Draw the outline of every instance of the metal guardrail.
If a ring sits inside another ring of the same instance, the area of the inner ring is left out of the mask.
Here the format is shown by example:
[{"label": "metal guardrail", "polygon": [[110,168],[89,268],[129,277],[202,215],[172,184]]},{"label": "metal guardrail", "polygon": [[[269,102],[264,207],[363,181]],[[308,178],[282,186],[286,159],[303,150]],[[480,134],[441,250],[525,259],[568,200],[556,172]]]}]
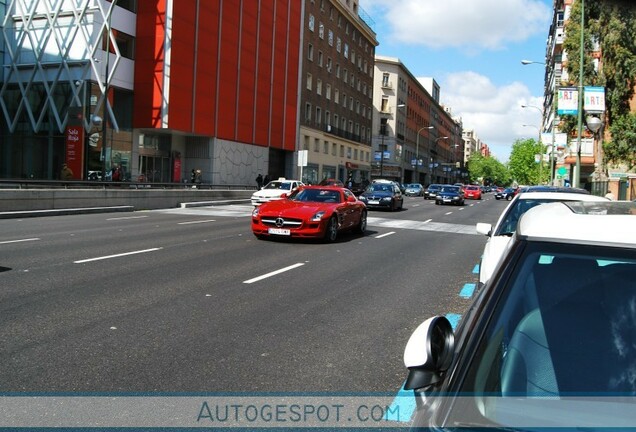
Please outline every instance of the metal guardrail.
[{"label": "metal guardrail", "polygon": [[256,190],[257,186],[247,185],[230,184],[190,183],[165,183],[124,181],[120,182],[114,181],[93,181],[71,180],[44,180],[22,179],[0,179],[0,189],[112,189],[120,189],[124,188],[137,189],[185,189],[220,190]]}]

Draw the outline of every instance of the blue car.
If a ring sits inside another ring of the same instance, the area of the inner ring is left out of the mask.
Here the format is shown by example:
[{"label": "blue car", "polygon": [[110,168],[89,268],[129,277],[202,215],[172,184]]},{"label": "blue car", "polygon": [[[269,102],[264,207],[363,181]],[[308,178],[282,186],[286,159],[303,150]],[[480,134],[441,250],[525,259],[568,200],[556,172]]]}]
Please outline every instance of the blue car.
[{"label": "blue car", "polygon": [[460,186],[450,185],[443,185],[437,194],[435,198],[435,204],[438,205],[450,204],[457,205],[464,205],[464,194],[462,189]]}]

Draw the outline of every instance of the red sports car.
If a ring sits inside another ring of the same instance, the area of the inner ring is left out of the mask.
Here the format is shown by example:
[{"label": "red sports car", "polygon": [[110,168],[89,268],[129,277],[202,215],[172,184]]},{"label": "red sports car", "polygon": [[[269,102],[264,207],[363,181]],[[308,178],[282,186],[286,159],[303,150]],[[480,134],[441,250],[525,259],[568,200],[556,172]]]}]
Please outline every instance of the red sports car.
[{"label": "red sports car", "polygon": [[366,230],[367,220],[367,212],[366,205],[355,197],[351,191],[339,187],[329,186],[304,186],[293,192],[286,198],[265,203],[253,210],[251,224],[253,233],[258,238],[279,237],[320,238],[328,242],[335,241],[339,233],[346,230],[352,230],[362,234]]},{"label": "red sports car", "polygon": [[479,186],[475,185],[468,185],[464,187],[464,198],[467,199],[472,199],[481,200],[482,198],[482,194],[481,189]]}]

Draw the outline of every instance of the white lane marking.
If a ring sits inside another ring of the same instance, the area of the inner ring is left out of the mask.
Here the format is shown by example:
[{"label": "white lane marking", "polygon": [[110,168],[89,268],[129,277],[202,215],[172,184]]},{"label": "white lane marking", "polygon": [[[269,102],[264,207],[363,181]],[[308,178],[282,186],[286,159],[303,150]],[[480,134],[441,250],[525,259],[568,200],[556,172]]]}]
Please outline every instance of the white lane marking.
[{"label": "white lane marking", "polygon": [[378,239],[382,238],[395,234],[395,232],[388,232],[390,233],[386,233],[381,235],[376,236],[375,238]]},{"label": "white lane marking", "polygon": [[160,248],[154,248],[124,253],[112,255],[93,258],[82,260],[74,261],[75,264],[79,264],[84,263],[108,259],[115,258],[132,255],[145,253],[157,251],[164,248],[158,247]]},{"label": "white lane marking", "polygon": [[276,275],[296,268],[300,267],[304,265],[304,263],[298,263],[293,265],[271,272],[254,278],[244,281],[243,282],[243,283],[248,284],[250,284]]},{"label": "white lane marking", "polygon": [[122,220],[133,219],[137,219],[146,218],[149,216],[128,216],[130,217],[126,217],[108,218],[105,220],[109,221]]},{"label": "white lane marking", "polygon": [[426,223],[424,224],[431,222],[432,220],[433,219],[429,219],[425,221],[422,223]]},{"label": "white lane marking", "polygon": [[445,213],[445,215],[449,215],[453,213],[452,211],[450,212]]},{"label": "white lane marking", "polygon": [[8,241],[4,241],[0,242],[0,244],[7,244],[24,242],[37,241],[42,240],[39,238],[28,238],[26,239],[21,239]]},{"label": "white lane marking", "polygon": [[177,224],[179,225],[198,224],[201,223],[215,222],[217,220],[203,220],[199,221],[195,221],[181,222]]}]

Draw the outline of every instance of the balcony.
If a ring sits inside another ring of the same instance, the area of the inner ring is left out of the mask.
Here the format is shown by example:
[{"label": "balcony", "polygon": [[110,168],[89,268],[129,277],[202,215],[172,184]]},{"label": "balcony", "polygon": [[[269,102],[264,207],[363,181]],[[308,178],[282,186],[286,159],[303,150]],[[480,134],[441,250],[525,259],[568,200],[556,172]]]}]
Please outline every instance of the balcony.
[{"label": "balcony", "polygon": [[361,140],[361,136],[348,131],[344,129],[340,129],[331,125],[325,125],[325,132],[335,135],[342,138],[361,143],[365,143]]}]

